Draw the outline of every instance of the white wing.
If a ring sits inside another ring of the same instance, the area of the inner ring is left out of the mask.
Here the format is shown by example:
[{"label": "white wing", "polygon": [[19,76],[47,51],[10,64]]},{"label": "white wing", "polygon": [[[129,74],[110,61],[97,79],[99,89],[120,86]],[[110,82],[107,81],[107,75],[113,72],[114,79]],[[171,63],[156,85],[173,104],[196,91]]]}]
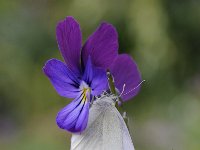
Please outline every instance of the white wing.
[{"label": "white wing", "polygon": [[131,137],[124,121],[121,115],[114,105],[112,98],[113,97],[103,96],[95,101],[90,109],[89,115],[89,119],[88,124],[86,129],[83,133],[77,134],[73,134],[71,140],[71,150],[124,150],[134,150],[134,147],[132,142]]}]

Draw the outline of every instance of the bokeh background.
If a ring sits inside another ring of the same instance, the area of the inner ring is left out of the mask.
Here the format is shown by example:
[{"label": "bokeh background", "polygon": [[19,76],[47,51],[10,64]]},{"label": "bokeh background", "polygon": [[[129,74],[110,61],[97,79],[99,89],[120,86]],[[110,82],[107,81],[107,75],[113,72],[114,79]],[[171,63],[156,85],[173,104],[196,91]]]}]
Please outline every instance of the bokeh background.
[{"label": "bokeh background", "polygon": [[140,93],[133,100],[126,103],[125,106],[130,118],[130,129],[136,150],[200,150],[200,0],[122,0],[59,0],[0,0],[0,149],[7,150],[42,150],[69,149],[70,139],[70,134],[60,129],[56,126],[55,119],[57,112],[70,101],[59,96],[55,91],[49,81],[42,72],[42,68],[46,60],[53,58],[62,59],[58,50],[55,37],[55,29],[57,22],[69,15],[73,16],[80,22],[82,29],[84,41],[95,29],[103,20],[111,23],[116,27],[119,34],[120,53],[130,53],[136,61],[139,67],[143,77],[146,81],[143,85]]}]

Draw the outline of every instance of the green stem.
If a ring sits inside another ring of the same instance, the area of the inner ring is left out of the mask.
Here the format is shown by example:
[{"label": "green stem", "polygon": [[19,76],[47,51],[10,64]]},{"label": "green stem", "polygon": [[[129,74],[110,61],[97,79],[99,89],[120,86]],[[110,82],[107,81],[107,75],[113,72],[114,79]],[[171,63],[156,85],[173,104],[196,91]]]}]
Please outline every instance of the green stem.
[{"label": "green stem", "polygon": [[[110,90],[112,94],[117,95],[116,89],[115,88],[113,76],[111,74],[109,70],[107,70],[108,81],[109,83]],[[118,102],[115,103],[115,105],[118,110],[121,114],[122,116],[124,112],[125,112],[123,107],[123,103],[120,97],[118,98],[121,103],[121,106],[118,105]],[[124,120],[128,128],[128,118],[124,117],[126,118],[123,117]]]},{"label": "green stem", "polygon": [[110,89],[112,94],[116,95],[117,94],[115,88],[113,76],[111,74],[109,70],[107,70],[107,73],[109,84]]}]

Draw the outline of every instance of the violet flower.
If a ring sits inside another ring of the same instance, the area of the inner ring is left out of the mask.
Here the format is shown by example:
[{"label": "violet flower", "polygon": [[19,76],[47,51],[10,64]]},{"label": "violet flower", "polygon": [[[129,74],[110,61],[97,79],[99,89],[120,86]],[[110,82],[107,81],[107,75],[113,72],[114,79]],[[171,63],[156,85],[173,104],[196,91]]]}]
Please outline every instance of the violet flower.
[{"label": "violet flower", "polygon": [[57,40],[60,51],[66,63],[64,63],[56,59],[51,59],[47,61],[43,69],[44,72],[50,80],[58,94],[67,98],[74,98],[74,100],[59,112],[56,119],[57,125],[61,128],[74,133],[83,131],[86,127],[88,122],[89,108],[90,103],[93,97],[100,94],[108,89],[108,85],[106,73],[106,70],[109,69],[114,78],[116,87],[123,101],[127,101],[128,100],[137,94],[140,88],[141,77],[137,66],[130,56],[126,54],[118,55],[118,37],[115,28],[110,24],[106,23],[102,23],[92,35],[88,39],[85,44],[81,48],[82,38],[80,27],[73,17],[67,17],[65,20],[58,23],[56,31]]},{"label": "violet flower", "polygon": [[82,48],[81,47],[82,37],[80,27],[78,23],[71,17],[67,17],[65,20],[58,23],[56,31],[58,45],[62,55],[66,63],[64,63],[56,59],[52,59],[47,61],[43,69],[44,72],[50,80],[58,94],[64,97],[71,98],[75,98],[72,102],[61,110],[58,114],[56,119],[57,125],[61,128],[71,132],[82,132],[86,128],[88,120],[89,109],[89,105],[93,96],[101,94],[104,89],[105,91],[108,87],[107,82],[107,78],[106,73],[104,68],[108,68],[112,62],[117,56],[118,44],[117,34],[114,28],[110,24],[106,23],[102,23],[98,29],[91,35]]}]

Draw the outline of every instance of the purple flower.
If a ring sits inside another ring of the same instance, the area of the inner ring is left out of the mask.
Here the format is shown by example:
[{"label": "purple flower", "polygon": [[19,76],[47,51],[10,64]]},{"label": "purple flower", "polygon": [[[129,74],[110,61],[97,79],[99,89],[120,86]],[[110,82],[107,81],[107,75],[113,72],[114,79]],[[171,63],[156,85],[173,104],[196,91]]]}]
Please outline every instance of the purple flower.
[{"label": "purple flower", "polygon": [[92,35],[87,40],[83,47],[81,46],[82,38],[80,27],[73,17],[68,17],[59,23],[58,24],[56,30],[57,41],[61,53],[66,63],[64,63],[56,59],[52,59],[48,60],[43,68],[43,71],[50,80],[58,94],[64,97],[70,98],[74,98],[74,100],[59,112],[56,119],[57,125],[61,128],[71,132],[82,132],[86,128],[88,120],[90,102],[94,96],[99,95],[104,91],[108,89],[108,85],[106,73],[106,70],[109,69],[115,80],[115,86],[121,94],[122,101],[126,101],[128,100],[137,94],[140,88],[139,84],[141,81],[141,77],[137,66],[131,57],[126,54],[118,55],[118,36],[114,27],[110,24],[106,23],[102,23]]},{"label": "purple flower", "polygon": [[58,114],[56,120],[58,126],[63,129],[67,130],[71,132],[82,132],[86,128],[88,120],[89,109],[89,105],[91,100],[93,96],[101,94],[103,90],[108,89],[106,72],[105,69],[109,67],[117,56],[118,44],[118,40],[117,33],[114,27],[107,23],[102,23],[99,27],[89,38],[86,42],[83,47],[81,47],[82,37],[80,27],[78,23],[71,17],[67,17],[65,20],[58,23],[56,30],[57,41],[62,55],[66,63],[64,63],[56,59],[52,59],[47,61],[43,69],[44,72],[50,80],[58,94],[64,97],[71,98],[75,98],[72,102],[61,110]]}]

